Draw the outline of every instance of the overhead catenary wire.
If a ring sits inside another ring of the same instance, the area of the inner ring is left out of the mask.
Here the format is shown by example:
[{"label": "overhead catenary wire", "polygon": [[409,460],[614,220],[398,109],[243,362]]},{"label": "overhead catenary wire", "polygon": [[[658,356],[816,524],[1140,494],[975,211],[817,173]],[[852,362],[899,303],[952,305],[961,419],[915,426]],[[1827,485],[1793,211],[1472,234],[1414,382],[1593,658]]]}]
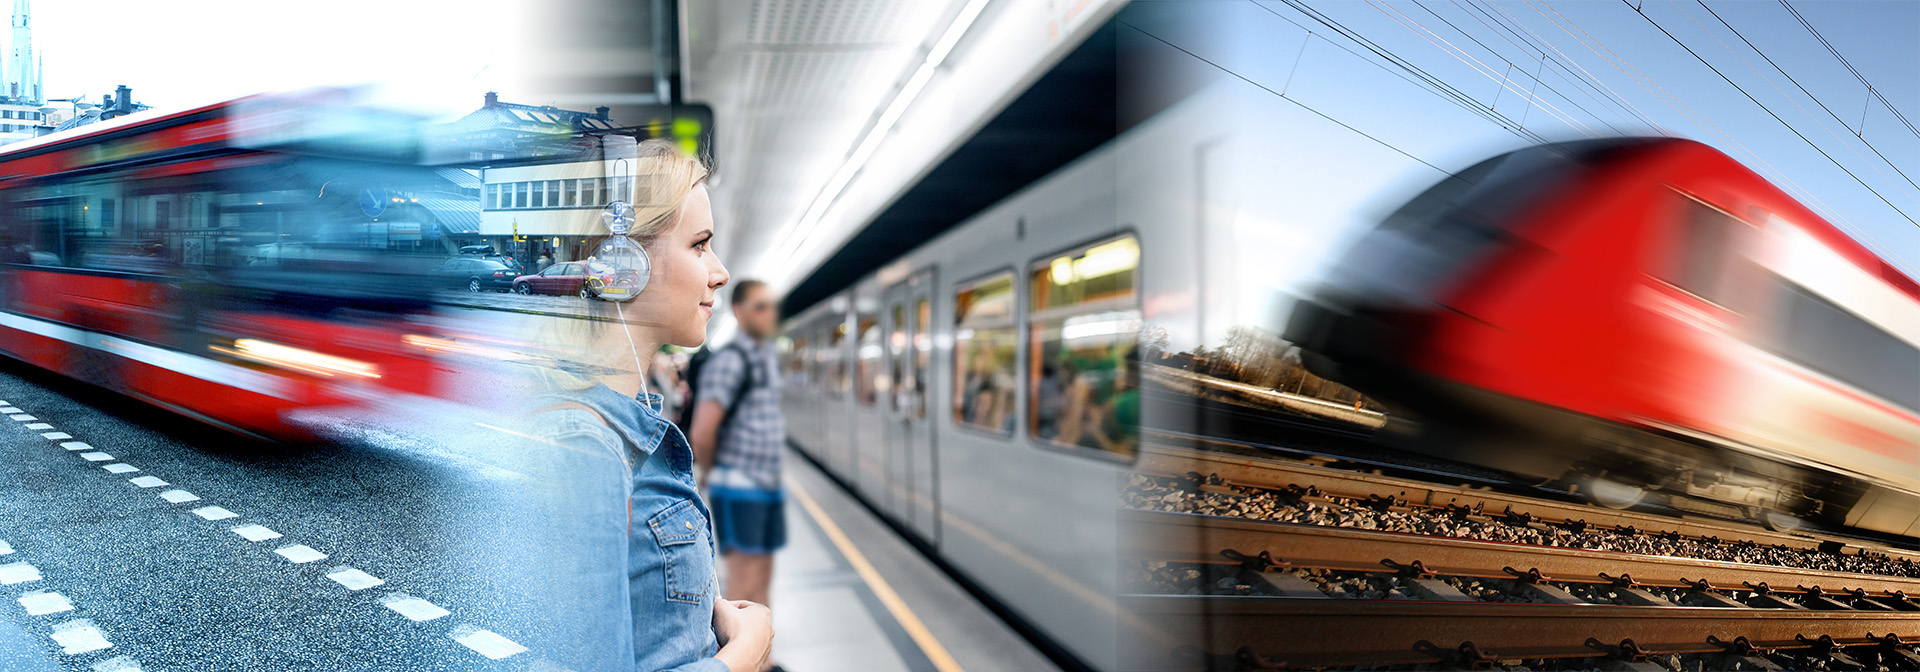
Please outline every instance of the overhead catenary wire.
[{"label": "overhead catenary wire", "polygon": [[1920,228],[1920,223],[1871,186],[1808,138],[1797,129],[1769,109],[1700,55],[1639,9],[1635,9],[1637,14],[1725,81],[1808,145],[1839,168],[1903,218]]},{"label": "overhead catenary wire", "polygon": [[[1492,69],[1424,26],[1398,10],[1390,10],[1371,0],[1366,1],[1384,14],[1397,23],[1414,30],[1424,39],[1437,46],[1441,46],[1448,54],[1488,76],[1493,78]],[[1502,90],[1511,90],[1518,94],[1526,96],[1530,104],[1538,104],[1545,111],[1590,137],[1600,137],[1591,127],[1561,112],[1558,107],[1536,97],[1529,93],[1520,91],[1516,83],[1508,76],[1502,75],[1494,79],[1501,82]],[[1410,26],[1393,17],[1398,14],[1414,25]],[[1507,69],[1510,73],[1512,66],[1510,62]],[[1434,39],[1440,40],[1437,44]]]},{"label": "overhead catenary wire", "polygon": [[[1825,111],[1844,128],[1851,130],[1842,119],[1816,97],[1795,81],[1792,76],[1779,67],[1770,57],[1756,47],[1709,7],[1701,0],[1695,0],[1699,4],[1731,31],[1791,82]],[[1812,118],[1812,114],[1755,68],[1743,57],[1733,50],[1731,46],[1721,41],[1715,36],[1708,32],[1709,36],[1731,53],[1765,82],[1793,104],[1798,109]],[[1920,184],[1918,184],[1869,141],[1856,134],[1856,138],[1898,174],[1911,186],[1920,191]],[[1692,15],[1688,13],[1677,4],[1669,0],[1674,7],[1703,30],[1706,31],[1706,27],[1698,22]],[[1822,122],[1815,117],[1814,121],[1830,134],[1843,143],[1847,142],[1840,135],[1835,133]],[[1854,153],[1856,157],[1864,158],[1848,144],[1849,151]],[[1874,171],[1884,177],[1888,177],[1875,166]],[[1913,195],[1908,194],[1909,200],[1914,200]]]},{"label": "overhead catenary wire", "polygon": [[[1492,123],[1505,126],[1503,117],[1478,103],[1456,89],[1450,89],[1437,79],[1421,70],[1389,58],[1351,36],[1341,33],[1345,37],[1380,56],[1395,67],[1390,67],[1367,57],[1336,41],[1320,36],[1323,42],[1340,49],[1360,60],[1410,83]],[[1250,0],[1251,4],[1307,32],[1310,39],[1318,34],[1298,22],[1279,13],[1255,0]],[[1524,139],[1535,142],[1545,142],[1544,137],[1510,128]]]},{"label": "overhead catenary wire", "polygon": [[1790,4],[1784,0],[1779,0],[1780,4],[1805,28],[1868,89],[1868,94],[1882,102],[1899,122],[1920,138],[1920,130],[1911,122],[1875,87],[1803,16]]},{"label": "overhead catenary wire", "polygon": [[[1579,66],[1570,67],[1548,53],[1548,47],[1538,44],[1514,31],[1502,21],[1488,13],[1470,0],[1464,6],[1460,0],[1448,0],[1477,22],[1486,27],[1496,36],[1526,53],[1543,53],[1544,63],[1552,65],[1555,76],[1571,84],[1590,100],[1601,105],[1611,105],[1614,109],[1608,111],[1634,118],[1635,123],[1643,124],[1649,129],[1657,129],[1658,125],[1597,85],[1589,78],[1573,72]],[[1417,4],[1438,18],[1439,14],[1415,0]],[[1553,89],[1549,84],[1548,89],[1572,102],[1570,97]],[[1597,119],[1601,117],[1582,107],[1582,111]],[[1469,33],[1456,27],[1464,34]]]},{"label": "overhead catenary wire", "polygon": [[[1616,135],[1626,135],[1626,132],[1580,104],[1572,98],[1541,79],[1548,59],[1544,51],[1523,47],[1525,53],[1539,53],[1540,66],[1533,76],[1533,84],[1539,88],[1543,88],[1564,100],[1590,118],[1606,126]],[[1417,0],[1414,0],[1414,4],[1491,54],[1513,62],[1498,51],[1490,47],[1468,32],[1460,28],[1449,20]],[[1526,113],[1524,111],[1520,126],[1524,127]],[[1509,39],[1508,43],[1520,47]],[[1591,93],[1581,92],[1591,98]]]}]

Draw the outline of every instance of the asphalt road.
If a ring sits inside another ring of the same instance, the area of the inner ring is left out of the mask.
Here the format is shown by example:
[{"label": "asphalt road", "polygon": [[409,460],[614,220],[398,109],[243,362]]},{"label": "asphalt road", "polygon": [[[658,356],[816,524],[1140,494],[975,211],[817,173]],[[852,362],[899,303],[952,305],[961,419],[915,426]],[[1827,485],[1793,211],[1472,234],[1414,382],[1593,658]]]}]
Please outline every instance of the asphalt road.
[{"label": "asphalt road", "polygon": [[[566,485],[530,466],[514,440],[490,426],[515,410],[512,391],[522,384],[525,364],[455,357],[446,362],[449,396],[465,403],[417,399],[374,416],[308,418],[334,438],[323,446],[286,447],[247,440],[127,398],[4,359],[0,364],[0,588],[0,670],[188,671],[373,670],[568,670],[569,630],[544,592],[541,573],[552,567],[552,539],[543,537],[539,511],[552,512]],[[453,312],[448,323],[483,332],[496,316]]]}]

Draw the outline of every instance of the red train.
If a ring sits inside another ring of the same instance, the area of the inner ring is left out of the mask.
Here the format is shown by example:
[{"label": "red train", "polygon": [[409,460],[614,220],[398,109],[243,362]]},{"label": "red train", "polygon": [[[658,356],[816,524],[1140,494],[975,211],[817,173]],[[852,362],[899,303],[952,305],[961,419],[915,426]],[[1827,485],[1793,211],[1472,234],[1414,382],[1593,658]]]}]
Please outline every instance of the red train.
[{"label": "red train", "polygon": [[414,344],[415,320],[428,307],[409,244],[394,243],[394,230],[409,230],[398,207],[388,210],[406,190],[430,186],[435,175],[417,166],[420,144],[412,124],[339,103],[336,94],[253,97],[165,115],[133,115],[0,148],[0,351],[26,362],[131,395],[195,418],[253,435],[285,439],[307,438],[309,431],[288,422],[288,411],[315,406],[356,406],[387,395],[432,393],[434,372],[427,350]]},{"label": "red train", "polygon": [[1677,509],[1794,524],[1806,519],[1907,536],[1920,533],[1920,285],[1737,161],[1699,142],[1665,138],[1603,140],[1532,147],[1486,160],[1418,195],[1358,242],[1314,297],[1297,305],[1286,336],[1302,348],[1310,369],[1387,400],[1417,419],[1412,445],[1522,475],[1569,482],[1603,504],[1624,507],[1657,495]]}]

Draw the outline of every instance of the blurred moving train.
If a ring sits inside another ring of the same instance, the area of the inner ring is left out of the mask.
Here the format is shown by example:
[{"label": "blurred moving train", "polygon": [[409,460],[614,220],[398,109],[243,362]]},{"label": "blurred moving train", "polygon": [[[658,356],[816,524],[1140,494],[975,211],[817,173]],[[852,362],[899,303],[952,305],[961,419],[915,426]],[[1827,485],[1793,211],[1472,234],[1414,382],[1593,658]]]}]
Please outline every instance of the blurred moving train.
[{"label": "blurred moving train", "polygon": [[434,184],[436,175],[419,165],[422,139],[411,120],[351,106],[339,90],[240,99],[171,114],[145,113],[85,126],[0,148],[0,351],[11,357],[243,433],[286,439],[306,438],[306,431],[287,422],[286,412],[301,407],[358,405],[382,394],[432,392],[434,377],[427,350],[414,342],[427,304],[412,251],[390,241],[402,194]]},{"label": "blurred moving train", "polygon": [[1413,445],[1526,476],[1569,481],[1603,504],[1625,507],[1659,491],[1674,508],[1792,526],[1802,518],[1911,537],[1920,532],[1920,284],[1731,158],[1701,143],[1676,139],[1620,139],[1544,145],[1496,156],[1444,180],[1412,200],[1360,240],[1330,274],[1312,301],[1299,303],[1286,338],[1306,350],[1309,369],[1393,402],[1419,419],[1424,431]]}]

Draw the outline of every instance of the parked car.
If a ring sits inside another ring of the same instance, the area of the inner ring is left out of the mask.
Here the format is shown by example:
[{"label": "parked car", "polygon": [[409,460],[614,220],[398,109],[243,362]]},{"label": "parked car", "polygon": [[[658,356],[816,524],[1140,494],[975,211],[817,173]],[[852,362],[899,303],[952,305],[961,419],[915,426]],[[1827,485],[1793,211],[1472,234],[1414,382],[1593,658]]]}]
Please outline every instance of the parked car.
[{"label": "parked car", "polygon": [[526,272],[521,262],[511,257],[489,252],[485,254],[481,254],[479,258],[500,263],[519,274],[523,274]]},{"label": "parked car", "polygon": [[458,253],[462,255],[487,256],[494,256],[498,254],[491,245],[480,244],[482,245],[471,245],[460,247]]},{"label": "parked car", "polygon": [[573,294],[585,298],[598,298],[596,291],[588,287],[589,277],[595,277],[603,287],[609,280],[613,280],[616,269],[605,263],[593,261],[577,262],[557,262],[537,273],[521,275],[513,284],[513,291],[520,294]]},{"label": "parked car", "polygon": [[455,257],[445,261],[433,274],[445,286],[463,287],[472,293],[484,290],[505,291],[514,287],[515,280],[521,276],[517,271],[495,260],[466,257]]}]

